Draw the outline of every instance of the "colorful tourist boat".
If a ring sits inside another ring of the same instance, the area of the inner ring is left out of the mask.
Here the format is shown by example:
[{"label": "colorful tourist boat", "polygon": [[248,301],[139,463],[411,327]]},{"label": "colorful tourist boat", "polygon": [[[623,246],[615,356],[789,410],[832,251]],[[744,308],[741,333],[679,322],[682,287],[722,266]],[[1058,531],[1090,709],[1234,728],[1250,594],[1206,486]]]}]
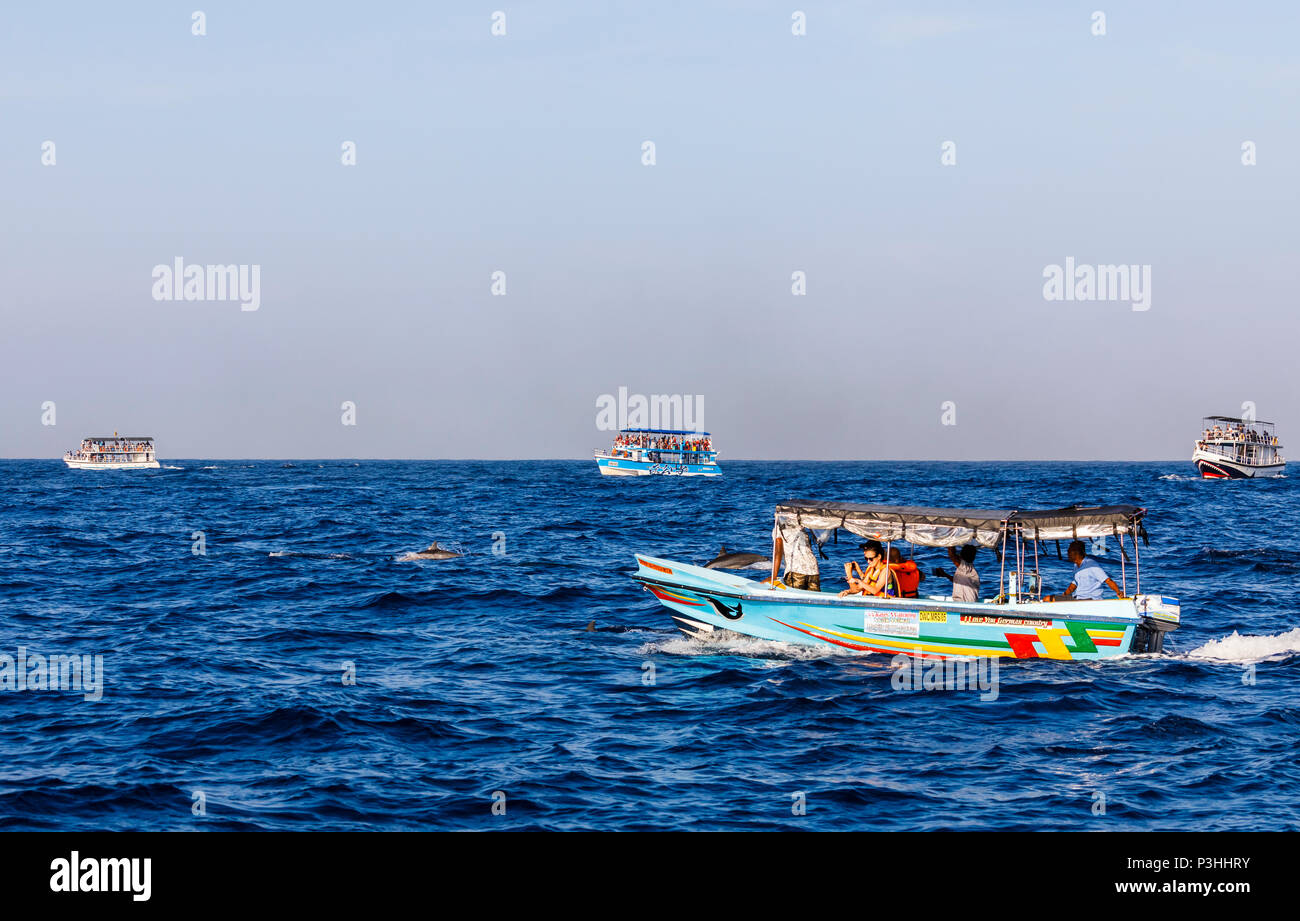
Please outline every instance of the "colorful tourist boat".
[{"label": "colorful tourist boat", "polygon": [[1285,461],[1281,453],[1282,447],[1275,433],[1273,423],[1256,421],[1248,422],[1240,418],[1225,416],[1209,416],[1204,419],[1202,436],[1195,442],[1192,460],[1203,478],[1220,479],[1234,479],[1279,476],[1285,471]]},{"label": "colorful tourist boat", "polygon": [[[840,596],[836,592],[796,589],[647,555],[637,555],[638,570],[632,577],[668,608],[677,626],[689,637],[706,638],[736,634],[767,640],[835,647],[854,653],[883,653],[942,658],[978,657],[1095,659],[1162,650],[1164,634],[1180,625],[1180,606],[1176,598],[1140,591],[1138,539],[1146,540],[1145,509],[1134,506],[1073,507],[1049,510],[920,508],[790,500],[776,507],[776,520],[782,528],[795,526],[819,532],[844,530],[886,545],[947,548],[969,545],[997,550],[999,571],[997,597],[981,602],[954,602],[950,594],[907,597]],[[1041,593],[1039,556],[1051,543],[1103,537],[1119,550],[1121,597],[1095,600],[1048,601]]]},{"label": "colorful tourist boat", "polygon": [[722,471],[716,460],[718,452],[713,449],[710,433],[685,430],[630,428],[619,430],[610,449],[600,449],[595,452],[595,459],[601,475],[618,476],[720,476]]},{"label": "colorful tourist boat", "polygon": [[152,436],[119,436],[115,432],[113,436],[93,436],[83,440],[79,449],[65,453],[63,460],[70,468],[78,469],[118,470],[125,469],[158,469],[160,465],[156,458],[154,443]]}]

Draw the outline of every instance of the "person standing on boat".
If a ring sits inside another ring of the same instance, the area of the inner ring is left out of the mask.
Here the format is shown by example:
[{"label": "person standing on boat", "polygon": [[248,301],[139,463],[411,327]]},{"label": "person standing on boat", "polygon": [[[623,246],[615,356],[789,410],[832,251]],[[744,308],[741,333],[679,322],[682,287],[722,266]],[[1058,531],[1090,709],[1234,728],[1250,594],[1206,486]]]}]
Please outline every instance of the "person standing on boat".
[{"label": "person standing on boat", "polygon": [[947,547],[948,554],[955,567],[955,572],[950,575],[941,567],[935,567],[933,571],[934,575],[952,580],[952,598],[954,602],[975,603],[979,602],[979,576],[973,565],[978,549],[975,545],[962,546],[960,553],[953,547]]},{"label": "person standing on boat", "polygon": [[1116,597],[1123,597],[1122,591],[1096,561],[1086,555],[1085,546],[1082,541],[1075,540],[1068,547],[1067,556],[1076,567],[1075,577],[1064,593],[1059,596],[1047,596],[1045,600],[1050,601],[1085,600],[1102,600],[1102,586],[1107,586],[1115,593]]},{"label": "person standing on boat", "polygon": [[820,578],[818,564],[806,531],[795,521],[783,522],[778,515],[774,523],[771,581],[775,585],[783,558],[785,562],[784,583],[791,588],[820,591]]}]

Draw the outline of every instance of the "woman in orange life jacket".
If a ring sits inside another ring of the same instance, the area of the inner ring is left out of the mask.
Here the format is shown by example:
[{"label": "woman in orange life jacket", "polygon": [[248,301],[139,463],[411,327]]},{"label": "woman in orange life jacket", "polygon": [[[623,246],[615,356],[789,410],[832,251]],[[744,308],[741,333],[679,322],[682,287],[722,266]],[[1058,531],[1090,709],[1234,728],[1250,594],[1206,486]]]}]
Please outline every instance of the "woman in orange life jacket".
[{"label": "woman in orange life jacket", "polygon": [[889,553],[889,568],[893,583],[890,587],[896,591],[899,597],[910,598],[919,597],[919,585],[924,576],[912,559],[904,561],[898,548],[891,547]]}]

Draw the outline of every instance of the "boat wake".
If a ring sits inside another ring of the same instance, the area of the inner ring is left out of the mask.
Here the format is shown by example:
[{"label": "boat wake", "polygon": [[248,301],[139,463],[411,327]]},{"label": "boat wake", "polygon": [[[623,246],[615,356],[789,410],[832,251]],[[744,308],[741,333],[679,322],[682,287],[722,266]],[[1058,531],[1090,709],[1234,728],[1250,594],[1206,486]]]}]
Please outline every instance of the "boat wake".
[{"label": "boat wake", "polygon": [[268,557],[272,558],[295,557],[300,557],[312,559],[353,559],[352,555],[347,553],[342,553],[299,551],[276,550],[268,553]]},{"label": "boat wake", "polygon": [[694,657],[705,655],[730,655],[749,658],[779,660],[811,660],[844,657],[844,651],[830,646],[811,646],[732,635],[704,638],[688,638],[682,635],[644,644],[639,651],[642,655],[661,654]]},{"label": "boat wake", "polygon": [[1246,663],[1280,659],[1300,652],[1300,627],[1275,635],[1242,635],[1235,631],[1229,636],[1208,642],[1202,646],[1186,654],[1187,658],[1218,662]]}]

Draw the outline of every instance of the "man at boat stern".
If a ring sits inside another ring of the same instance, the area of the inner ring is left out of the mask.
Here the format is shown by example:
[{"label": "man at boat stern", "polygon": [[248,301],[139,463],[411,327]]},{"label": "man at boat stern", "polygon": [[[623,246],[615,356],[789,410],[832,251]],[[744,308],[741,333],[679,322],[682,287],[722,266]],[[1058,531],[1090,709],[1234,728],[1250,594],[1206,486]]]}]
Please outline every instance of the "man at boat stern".
[{"label": "man at boat stern", "polygon": [[1123,598],[1122,591],[1104,571],[1097,561],[1087,556],[1083,541],[1075,540],[1068,547],[1067,556],[1076,567],[1074,578],[1064,593],[1059,596],[1046,596],[1045,601],[1090,600],[1101,600],[1103,586],[1109,587],[1117,597]]},{"label": "man at boat stern", "polygon": [[820,578],[818,564],[806,531],[795,521],[782,522],[781,517],[777,516],[774,523],[771,583],[775,584],[783,558],[785,562],[784,583],[790,588],[820,591]]}]

